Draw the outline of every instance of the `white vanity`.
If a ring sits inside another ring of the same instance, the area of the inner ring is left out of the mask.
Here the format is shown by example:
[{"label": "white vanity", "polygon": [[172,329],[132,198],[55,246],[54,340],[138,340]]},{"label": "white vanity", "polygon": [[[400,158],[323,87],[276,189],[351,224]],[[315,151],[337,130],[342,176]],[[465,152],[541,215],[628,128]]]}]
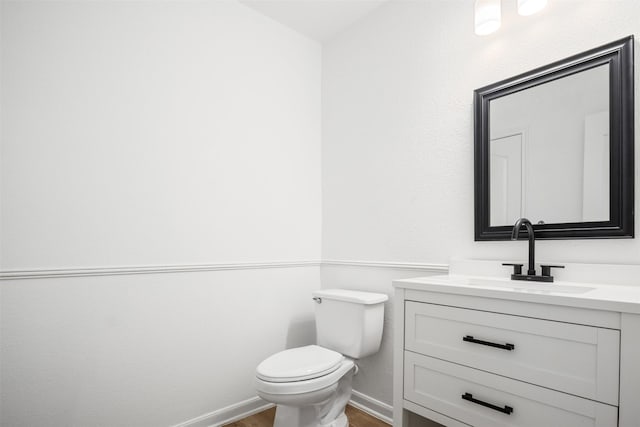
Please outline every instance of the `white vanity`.
[{"label": "white vanity", "polygon": [[542,427],[640,427],[640,266],[617,266],[568,264],[553,284],[509,281],[509,270],[496,261],[453,261],[448,275],[394,281],[395,292],[394,409],[394,427],[408,426],[408,411],[447,426],[497,427],[504,426]]}]

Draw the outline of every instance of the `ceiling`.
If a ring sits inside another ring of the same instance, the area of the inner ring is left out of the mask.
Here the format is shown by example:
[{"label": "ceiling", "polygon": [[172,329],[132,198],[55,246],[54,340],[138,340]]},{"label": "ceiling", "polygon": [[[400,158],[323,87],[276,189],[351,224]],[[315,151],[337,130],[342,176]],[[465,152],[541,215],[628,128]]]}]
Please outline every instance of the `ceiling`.
[{"label": "ceiling", "polygon": [[277,21],[321,43],[326,41],[389,0],[239,0],[240,2]]}]

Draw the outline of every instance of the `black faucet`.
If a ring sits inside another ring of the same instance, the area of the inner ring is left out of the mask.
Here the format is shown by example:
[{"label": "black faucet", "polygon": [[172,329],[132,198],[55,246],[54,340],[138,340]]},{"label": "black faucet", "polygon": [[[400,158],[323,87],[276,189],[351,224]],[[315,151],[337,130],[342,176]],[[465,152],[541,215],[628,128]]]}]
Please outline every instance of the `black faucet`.
[{"label": "black faucet", "polygon": [[528,219],[524,218],[519,218],[513,227],[511,236],[511,240],[518,240],[520,231],[523,225],[525,226],[528,234],[528,247],[529,251],[528,258],[528,266],[527,275],[536,275],[535,266],[535,236],[532,223]]},{"label": "black faucet", "polygon": [[542,275],[536,275],[535,264],[535,234],[532,223],[527,218],[519,218],[514,225],[512,229],[511,240],[518,240],[520,231],[523,226],[525,226],[528,234],[528,265],[527,274],[522,274],[522,264],[518,264],[504,263],[503,265],[513,266],[514,268],[511,278],[513,280],[522,280],[546,282],[553,282],[553,276],[550,275],[551,268],[564,268],[564,266],[558,265],[541,265]]}]

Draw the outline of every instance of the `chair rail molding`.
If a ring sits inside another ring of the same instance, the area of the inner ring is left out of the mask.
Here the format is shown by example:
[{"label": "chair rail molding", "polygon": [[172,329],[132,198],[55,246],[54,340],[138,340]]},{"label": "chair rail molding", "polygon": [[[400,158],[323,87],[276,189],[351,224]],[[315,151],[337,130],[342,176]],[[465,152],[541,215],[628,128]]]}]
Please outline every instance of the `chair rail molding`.
[{"label": "chair rail molding", "polygon": [[392,262],[384,261],[352,260],[341,260],[329,259],[327,260],[322,260],[322,266],[345,266],[362,267],[395,269],[416,270],[435,272],[447,273],[449,269],[449,264],[427,263]]},{"label": "chair rail molding", "polygon": [[238,270],[284,268],[338,266],[395,269],[412,270],[439,273],[447,273],[449,269],[449,264],[396,262],[357,260],[309,260],[275,261],[242,262],[226,263],[161,265],[146,265],[95,267],[72,267],[41,269],[7,270],[0,270],[0,281],[7,280],[51,278],[63,278],[97,276],[174,273],[199,272],[231,270]]},{"label": "chair rail molding", "polygon": [[145,274],[199,272],[213,271],[282,268],[315,267],[322,265],[320,260],[301,260],[297,261],[271,261],[227,263],[195,264],[159,265],[122,266],[104,267],[89,267],[19,270],[6,270],[0,271],[0,280],[77,277]]}]

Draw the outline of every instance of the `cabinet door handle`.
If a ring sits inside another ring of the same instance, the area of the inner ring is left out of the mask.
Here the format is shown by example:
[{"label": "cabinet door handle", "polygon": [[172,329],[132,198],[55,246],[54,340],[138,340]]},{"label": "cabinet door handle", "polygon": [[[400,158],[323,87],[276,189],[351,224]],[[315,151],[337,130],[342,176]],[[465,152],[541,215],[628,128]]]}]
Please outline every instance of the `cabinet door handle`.
[{"label": "cabinet door handle", "polygon": [[470,393],[466,393],[461,396],[463,400],[466,400],[479,405],[492,409],[505,414],[510,415],[513,411],[512,407],[506,405],[502,407],[495,405],[473,398],[473,395]]},{"label": "cabinet door handle", "polygon": [[515,345],[513,344],[508,343],[502,344],[476,339],[472,336],[468,335],[464,337],[463,336],[463,341],[468,342],[479,344],[483,345],[502,349],[506,350],[511,351],[515,349]]}]

